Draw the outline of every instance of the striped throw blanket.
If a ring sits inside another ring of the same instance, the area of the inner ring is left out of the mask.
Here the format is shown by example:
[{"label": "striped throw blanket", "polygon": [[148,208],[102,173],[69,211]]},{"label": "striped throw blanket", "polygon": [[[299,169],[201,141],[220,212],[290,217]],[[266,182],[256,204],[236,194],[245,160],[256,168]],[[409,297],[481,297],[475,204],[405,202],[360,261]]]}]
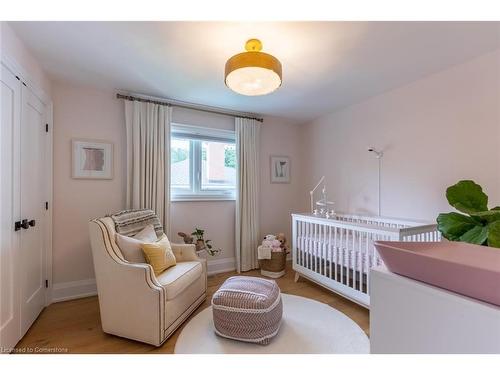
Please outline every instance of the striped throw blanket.
[{"label": "striped throw blanket", "polygon": [[159,238],[163,233],[163,228],[155,212],[149,209],[132,209],[130,210],[126,210],[110,215],[115,224],[115,229],[117,233],[127,236],[133,236],[142,230],[146,225],[152,224],[157,235]]}]

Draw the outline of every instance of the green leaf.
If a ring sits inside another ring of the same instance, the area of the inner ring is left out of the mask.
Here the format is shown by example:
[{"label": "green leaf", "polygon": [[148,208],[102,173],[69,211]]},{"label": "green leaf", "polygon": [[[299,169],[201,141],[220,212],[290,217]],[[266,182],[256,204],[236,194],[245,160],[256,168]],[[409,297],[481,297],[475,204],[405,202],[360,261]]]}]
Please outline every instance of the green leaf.
[{"label": "green leaf", "polygon": [[487,205],[488,201],[488,197],[482,190],[481,186],[470,180],[463,180],[449,187],[446,191],[446,197],[450,205],[462,212],[470,214],[475,212],[488,211]]},{"label": "green leaf", "polygon": [[500,211],[500,206],[495,206],[497,207],[494,207],[490,210],[499,211]]},{"label": "green leaf", "polygon": [[500,221],[497,221],[490,224],[489,225],[488,242],[488,246],[500,248]]},{"label": "green leaf", "polygon": [[470,243],[472,244],[483,245],[486,241],[488,237],[488,226],[484,226],[478,225],[473,228],[465,233],[460,237],[460,241]]},{"label": "green leaf", "polygon": [[449,213],[443,213],[438,215],[437,221],[438,225],[438,229],[446,239],[453,241],[460,241],[460,237],[478,225],[477,221],[470,217],[454,212]]},{"label": "green leaf", "polygon": [[478,212],[471,214],[471,216],[485,222],[490,223],[500,220],[500,210],[497,210],[493,209],[488,211]]}]

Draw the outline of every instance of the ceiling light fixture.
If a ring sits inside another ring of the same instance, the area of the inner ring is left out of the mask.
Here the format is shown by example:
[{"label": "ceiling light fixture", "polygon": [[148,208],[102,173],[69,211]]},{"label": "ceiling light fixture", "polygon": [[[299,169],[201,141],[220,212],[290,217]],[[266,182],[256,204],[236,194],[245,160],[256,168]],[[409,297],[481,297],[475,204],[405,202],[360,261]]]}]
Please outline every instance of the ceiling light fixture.
[{"label": "ceiling light fixture", "polygon": [[233,56],[226,62],[225,69],[225,84],[232,90],[240,94],[250,96],[266,95],[274,91],[282,85],[282,67],[280,61],[272,55],[262,52],[262,44],[260,40],[256,39],[249,39],[245,45],[246,52],[240,53]]}]

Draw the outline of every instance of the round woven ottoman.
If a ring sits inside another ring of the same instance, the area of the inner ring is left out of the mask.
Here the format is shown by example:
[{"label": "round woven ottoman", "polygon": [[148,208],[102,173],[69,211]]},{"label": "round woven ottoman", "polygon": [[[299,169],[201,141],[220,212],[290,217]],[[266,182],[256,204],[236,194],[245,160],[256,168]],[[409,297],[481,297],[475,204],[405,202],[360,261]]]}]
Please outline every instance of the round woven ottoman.
[{"label": "round woven ottoman", "polygon": [[265,345],[269,343],[273,337],[277,335],[281,322],[283,311],[280,289],[275,281],[255,277],[235,276],[226,280],[214,294],[212,300],[213,321],[216,334],[226,338]]}]

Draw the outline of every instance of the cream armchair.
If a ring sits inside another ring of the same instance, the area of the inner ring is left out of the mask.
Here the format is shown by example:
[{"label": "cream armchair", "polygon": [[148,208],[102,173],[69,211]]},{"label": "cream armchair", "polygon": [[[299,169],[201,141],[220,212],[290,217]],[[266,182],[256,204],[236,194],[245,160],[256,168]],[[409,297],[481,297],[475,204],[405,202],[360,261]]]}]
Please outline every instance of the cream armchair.
[{"label": "cream armchair", "polygon": [[197,256],[194,245],[171,244],[178,263],[156,277],[150,264],[126,262],[115,240],[115,224],[111,216],[90,221],[90,236],[98,293],[100,311],[103,331],[107,333],[159,346],[173,333],[206,298],[207,284],[207,272],[206,261]]}]

